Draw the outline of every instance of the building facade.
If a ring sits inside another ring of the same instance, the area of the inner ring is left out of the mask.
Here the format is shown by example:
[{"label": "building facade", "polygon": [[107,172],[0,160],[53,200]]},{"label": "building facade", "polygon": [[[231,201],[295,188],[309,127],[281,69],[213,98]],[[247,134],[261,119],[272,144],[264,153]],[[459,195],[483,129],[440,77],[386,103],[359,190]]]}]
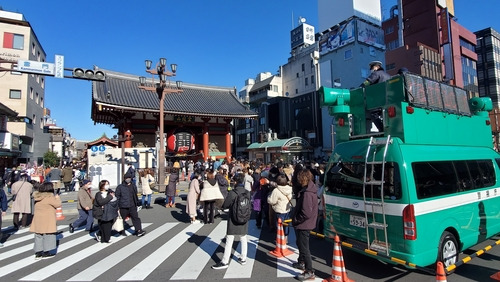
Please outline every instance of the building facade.
[{"label": "building facade", "polygon": [[5,105],[19,114],[15,117],[9,117],[7,125],[9,132],[20,137],[20,154],[15,162],[18,164],[41,165],[43,161],[43,156],[48,150],[49,135],[44,132],[43,113],[45,97],[45,79],[44,75],[22,73],[9,70],[20,60],[25,60],[41,62],[45,62],[46,54],[29,22],[27,22],[22,14],[4,11],[0,10],[0,55],[2,71],[6,74],[0,77],[0,98]]},{"label": "building facade", "polygon": [[387,45],[386,60],[386,69],[388,73],[394,75],[402,68],[407,68],[410,72],[419,74],[438,81],[445,81],[452,85],[466,89],[470,98],[478,95],[477,64],[477,56],[475,52],[476,40],[476,35],[459,24],[455,16],[452,1],[427,0],[400,0],[399,5],[392,7],[389,19],[383,22],[382,26],[385,33],[385,41]]}]

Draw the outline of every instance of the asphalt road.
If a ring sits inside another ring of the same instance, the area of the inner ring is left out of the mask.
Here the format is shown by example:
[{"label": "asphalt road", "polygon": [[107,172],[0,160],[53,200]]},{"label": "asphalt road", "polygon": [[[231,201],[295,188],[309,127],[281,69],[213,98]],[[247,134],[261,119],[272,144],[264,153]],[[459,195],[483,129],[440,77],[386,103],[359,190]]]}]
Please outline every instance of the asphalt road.
[{"label": "asphalt road", "polygon": [[[68,224],[77,219],[76,204],[76,192],[62,194],[65,220],[57,221],[60,231],[57,255],[52,259],[35,260],[32,248],[33,236],[26,228],[15,232],[11,227],[11,216],[6,216],[3,221],[4,247],[0,249],[0,281],[163,281],[167,280],[206,281],[222,280],[227,281],[274,281],[293,280],[300,271],[292,268],[291,264],[298,257],[293,230],[289,235],[287,248],[295,253],[284,258],[277,259],[269,254],[275,247],[276,234],[264,229],[257,229],[253,220],[249,228],[249,257],[246,265],[239,265],[236,261],[239,251],[238,240],[234,244],[233,257],[227,270],[212,270],[211,266],[219,261],[223,254],[226,216],[216,219],[215,224],[190,224],[188,216],[184,213],[185,207],[184,197],[178,197],[175,208],[166,208],[158,204],[163,195],[158,193],[153,196],[156,202],[153,209],[143,210],[139,212],[146,235],[139,238],[131,235],[113,237],[111,244],[97,243],[89,233],[79,229],[72,234],[68,233]],[[348,277],[356,281],[436,281],[435,276],[425,272],[383,263],[373,258],[356,253],[346,248],[342,248],[344,260]],[[485,254],[460,267],[447,277],[448,281],[491,281],[490,276],[500,270],[500,248],[495,247]],[[333,244],[318,237],[311,237],[311,249],[317,281],[330,277],[332,272]],[[179,188],[181,196],[187,194],[187,183],[181,183]],[[499,239],[495,238],[476,247],[475,251],[481,249]],[[468,250],[462,256],[473,254],[474,250]]]}]

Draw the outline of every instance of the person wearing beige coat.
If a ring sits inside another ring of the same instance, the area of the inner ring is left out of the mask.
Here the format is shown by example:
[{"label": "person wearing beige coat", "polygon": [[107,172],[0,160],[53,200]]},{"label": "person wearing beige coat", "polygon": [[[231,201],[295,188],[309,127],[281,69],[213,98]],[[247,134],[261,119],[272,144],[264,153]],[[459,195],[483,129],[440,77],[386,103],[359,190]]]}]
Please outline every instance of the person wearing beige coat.
[{"label": "person wearing beige coat", "polygon": [[53,183],[49,182],[45,182],[40,185],[37,191],[32,194],[35,202],[34,215],[29,231],[35,233],[34,247],[35,255],[35,259],[48,258],[52,257],[55,255],[52,251],[56,249],[56,234],[57,230],[56,213],[56,209],[61,207],[62,205],[59,195],[54,195],[54,190]]},{"label": "person wearing beige coat", "polygon": [[186,208],[186,212],[189,216],[191,221],[191,223],[197,223],[196,219],[197,211],[196,206],[197,208],[197,201],[199,197],[200,193],[200,175],[198,172],[194,172],[193,177],[190,183],[186,201],[187,201]]},{"label": "person wearing beige coat", "polygon": [[[16,199],[17,200],[13,201],[11,210],[13,214],[13,224],[16,229],[21,228],[21,229],[27,226],[28,216],[32,213],[31,206],[31,195],[33,191],[33,185],[27,181],[28,175],[25,173],[21,173],[19,180],[12,184],[12,194],[16,195]],[[19,215],[22,214],[21,223],[19,220]]]}]

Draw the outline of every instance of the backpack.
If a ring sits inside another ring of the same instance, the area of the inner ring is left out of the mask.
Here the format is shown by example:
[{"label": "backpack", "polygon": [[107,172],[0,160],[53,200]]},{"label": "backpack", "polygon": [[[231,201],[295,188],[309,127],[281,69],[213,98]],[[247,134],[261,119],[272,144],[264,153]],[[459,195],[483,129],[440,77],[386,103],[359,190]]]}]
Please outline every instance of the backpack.
[{"label": "backpack", "polygon": [[237,195],[236,199],[232,206],[232,219],[235,224],[240,225],[246,224],[250,219],[252,210],[249,193],[246,191],[242,193],[237,192],[236,189],[231,190],[234,191]]}]

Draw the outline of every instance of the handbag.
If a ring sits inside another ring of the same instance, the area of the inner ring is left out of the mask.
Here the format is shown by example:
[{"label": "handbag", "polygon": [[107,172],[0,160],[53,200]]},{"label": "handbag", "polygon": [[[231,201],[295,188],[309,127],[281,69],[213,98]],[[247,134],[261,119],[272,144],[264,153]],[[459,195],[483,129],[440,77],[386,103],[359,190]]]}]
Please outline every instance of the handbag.
[{"label": "handbag", "polygon": [[16,200],[17,194],[12,194],[11,200],[14,202]]},{"label": "handbag", "polygon": [[261,191],[259,190],[254,193],[252,203],[253,210],[259,212],[261,211]]},{"label": "handbag", "polygon": [[113,225],[112,226],[112,230],[114,230],[118,232],[120,232],[124,230],[123,220],[121,216],[119,214],[115,221]]}]

